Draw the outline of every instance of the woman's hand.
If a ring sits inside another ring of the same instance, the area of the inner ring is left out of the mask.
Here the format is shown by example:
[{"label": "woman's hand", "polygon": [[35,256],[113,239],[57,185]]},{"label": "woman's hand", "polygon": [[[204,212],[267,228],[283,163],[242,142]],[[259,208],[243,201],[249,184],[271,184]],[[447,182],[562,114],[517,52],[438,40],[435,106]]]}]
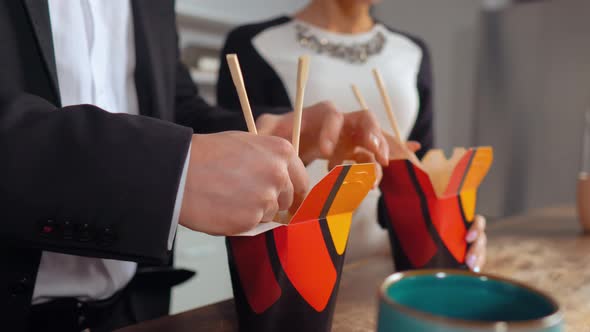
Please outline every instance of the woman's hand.
[{"label": "woman's hand", "polygon": [[415,164],[419,166],[420,162],[414,153],[421,149],[421,145],[419,142],[413,141],[402,142],[396,137],[384,131],[383,132],[383,136],[384,136],[389,148],[389,160],[407,159],[411,161]]},{"label": "woman's hand", "polygon": [[[331,102],[320,102],[304,109],[302,114],[300,151],[299,155],[306,165],[316,159],[324,159],[339,164],[351,157],[359,156],[358,148],[362,148],[361,157],[367,161],[366,152],[372,154],[377,162],[382,165],[388,165],[388,145],[376,118],[372,113],[365,111],[342,113]],[[282,115],[264,114],[257,119],[258,134],[278,136],[291,141],[293,125],[293,111]]]},{"label": "woman's hand", "polygon": [[[374,189],[378,187],[381,181],[383,173],[382,167],[378,162],[374,154],[370,151],[361,147],[357,147],[353,149],[339,154],[334,157],[329,159],[328,170],[332,170],[331,169],[344,161],[352,161],[356,163],[376,163],[376,180],[374,185]],[[388,157],[389,160],[404,159],[408,159],[419,166],[420,162],[417,158],[415,154],[416,151],[420,150],[421,146],[419,142],[409,141],[403,143],[398,139],[392,135],[384,131],[382,133],[387,143],[389,152]]]},{"label": "woman's hand", "polygon": [[364,148],[360,147],[356,147],[355,149],[343,154],[340,154],[328,160],[328,171],[329,171],[339,164],[350,162],[357,163],[375,163],[375,171],[376,179],[372,189],[378,188],[382,178],[383,174],[383,170],[381,165],[377,161],[374,154],[368,150]]},{"label": "woman's hand", "polygon": [[473,272],[479,272],[485,263],[486,259],[486,255],[487,237],[485,232],[486,224],[486,219],[480,215],[476,215],[475,220],[468,232],[466,236],[466,241],[472,245],[467,253],[466,260],[467,265]]}]

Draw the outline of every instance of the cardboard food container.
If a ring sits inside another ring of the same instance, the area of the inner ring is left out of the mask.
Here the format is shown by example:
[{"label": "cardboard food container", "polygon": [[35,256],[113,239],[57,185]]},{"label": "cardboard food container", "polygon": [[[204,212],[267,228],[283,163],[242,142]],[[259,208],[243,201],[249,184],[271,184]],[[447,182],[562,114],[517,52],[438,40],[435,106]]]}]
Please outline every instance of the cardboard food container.
[{"label": "cardboard food container", "polygon": [[371,189],[375,181],[375,164],[370,164],[338,165],[322,179],[310,192],[292,218],[286,224],[274,223],[264,223],[251,232],[227,238],[228,257],[236,308],[239,321],[240,331],[330,331],[338,287],[342,270],[353,213]]},{"label": "cardboard food container", "polygon": [[451,158],[447,159],[442,150],[430,150],[424,157],[420,166],[406,159],[392,160],[387,168],[383,169],[383,178],[380,185],[388,221],[386,225],[388,229],[395,266],[398,271],[427,268],[466,268],[465,258],[468,247],[465,237],[474,220],[478,187],[488,172],[493,160],[493,149],[489,147],[455,148]]}]

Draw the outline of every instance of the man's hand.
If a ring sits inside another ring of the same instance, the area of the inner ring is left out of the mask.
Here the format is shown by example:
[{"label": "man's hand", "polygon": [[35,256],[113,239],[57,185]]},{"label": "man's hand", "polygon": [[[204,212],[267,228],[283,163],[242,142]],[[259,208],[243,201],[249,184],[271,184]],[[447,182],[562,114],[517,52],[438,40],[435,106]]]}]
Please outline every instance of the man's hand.
[{"label": "man's hand", "polygon": [[258,136],[241,132],[227,132],[209,135],[193,135],[190,158],[179,223],[184,226],[194,230],[214,235],[231,235],[250,230],[262,221],[271,221],[278,211],[286,210],[292,206],[298,206],[307,191],[308,178],[304,165],[295,153],[291,144],[282,138],[270,136]]},{"label": "man's hand", "polygon": [[[376,161],[383,165],[387,165],[389,152],[387,143],[376,118],[372,113],[365,111],[360,111],[349,113],[343,113],[337,110],[333,104],[328,102],[321,102],[303,110],[301,130],[300,153],[301,158],[306,165],[316,159],[328,159],[333,163],[338,164],[350,157],[358,154],[354,151],[359,147],[375,155]],[[291,140],[293,125],[293,112],[281,115],[264,114],[257,119],[257,126],[260,134],[279,136]]]}]

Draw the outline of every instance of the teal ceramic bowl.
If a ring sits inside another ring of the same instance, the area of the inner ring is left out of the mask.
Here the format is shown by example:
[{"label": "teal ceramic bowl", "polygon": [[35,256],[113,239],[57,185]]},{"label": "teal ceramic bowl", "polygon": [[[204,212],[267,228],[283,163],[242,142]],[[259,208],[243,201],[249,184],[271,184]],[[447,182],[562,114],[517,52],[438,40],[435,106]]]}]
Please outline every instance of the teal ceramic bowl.
[{"label": "teal ceramic bowl", "polygon": [[551,297],[520,283],[494,276],[457,270],[418,270],[394,274],[387,278],[379,290],[379,302],[378,332],[488,332],[492,331],[503,332],[552,332],[563,331],[563,318],[559,306]]}]

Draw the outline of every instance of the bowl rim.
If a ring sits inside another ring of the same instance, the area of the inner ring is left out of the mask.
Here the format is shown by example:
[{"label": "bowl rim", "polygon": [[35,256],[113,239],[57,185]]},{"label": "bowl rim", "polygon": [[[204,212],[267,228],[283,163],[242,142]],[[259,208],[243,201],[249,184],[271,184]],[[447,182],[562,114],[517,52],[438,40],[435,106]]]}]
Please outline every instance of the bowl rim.
[{"label": "bowl rim", "polygon": [[[448,326],[455,327],[492,329],[502,327],[503,329],[508,328],[545,328],[554,326],[563,322],[563,314],[560,306],[556,300],[548,294],[518,281],[495,275],[486,273],[475,273],[470,271],[466,271],[450,269],[426,269],[410,271],[397,272],[387,277],[381,285],[379,289],[379,298],[382,302],[395,309],[411,317],[417,318],[432,322],[440,323]],[[546,300],[552,305],[553,309],[552,313],[543,317],[524,321],[516,321],[512,322],[504,321],[495,322],[449,318],[421,311],[401,304],[386,296],[387,289],[392,285],[408,277],[423,276],[427,275],[436,276],[440,274],[473,277],[480,279],[485,278],[514,285],[525,289],[540,296]]]}]

